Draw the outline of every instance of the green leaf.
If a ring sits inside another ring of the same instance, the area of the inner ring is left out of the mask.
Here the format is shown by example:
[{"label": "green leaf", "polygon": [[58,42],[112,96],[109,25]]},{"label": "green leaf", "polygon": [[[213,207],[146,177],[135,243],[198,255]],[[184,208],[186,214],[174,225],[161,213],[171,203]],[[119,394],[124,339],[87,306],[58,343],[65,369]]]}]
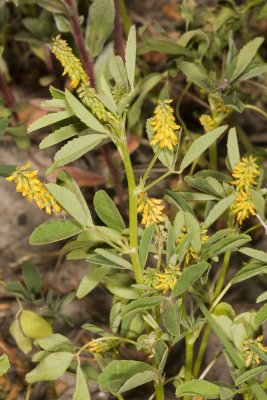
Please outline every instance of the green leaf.
[{"label": "green leaf", "polygon": [[175,304],[169,303],[163,314],[163,323],[169,333],[173,336],[179,336],[180,334],[180,329],[181,311],[181,307],[178,303]]},{"label": "green leaf", "polygon": [[205,380],[200,380],[194,379],[181,385],[176,389],[176,396],[180,397],[187,396],[199,396],[203,397],[207,399],[218,399],[220,394],[220,386],[214,384]]},{"label": "green leaf", "polygon": [[43,139],[39,145],[39,149],[44,149],[59,143],[76,135],[82,131],[84,130],[84,124],[80,123],[75,123],[77,124],[71,124],[60,128],[53,132]]},{"label": "green leaf", "polygon": [[136,31],[135,26],[131,26],[128,37],[125,54],[125,63],[127,74],[131,89],[133,90],[134,88],[135,65],[136,61]]},{"label": "green leaf", "polygon": [[261,303],[259,302],[266,301],[267,299],[267,291],[264,292],[260,295],[257,297],[256,302],[257,303]]},{"label": "green leaf", "polygon": [[200,251],[202,246],[201,239],[201,229],[199,224],[197,220],[191,213],[187,212],[186,211],[184,215],[185,219],[185,225],[187,232],[192,232],[192,237],[191,244],[193,248],[197,255]]},{"label": "green leaf", "polygon": [[80,365],[78,363],[76,373],[76,382],[74,394],[72,400],[89,400],[91,399],[90,394],[88,387],[87,381],[83,372]]},{"label": "green leaf", "polygon": [[128,92],[128,88],[129,88],[127,72],[123,61],[121,57],[119,56],[115,56],[111,58],[110,63],[110,71],[112,76],[116,83],[117,84],[124,87],[125,92]]},{"label": "green leaf", "polygon": [[38,364],[37,367],[27,374],[26,375],[26,381],[31,384],[36,382],[43,381],[53,381],[57,379],[63,375],[69,366],[72,360],[74,355],[69,352],[57,352],[48,355],[45,359]]},{"label": "green leaf", "polygon": [[36,121],[31,124],[27,129],[28,133],[38,130],[45,127],[64,120],[73,116],[74,115],[72,111],[70,110],[64,110],[66,111],[62,111],[48,114],[43,116]]},{"label": "green leaf", "polygon": [[29,240],[31,245],[38,245],[51,243],[66,239],[75,235],[79,233],[83,230],[81,226],[73,221],[63,220],[53,220],[42,224],[37,227],[32,233]]},{"label": "green leaf", "polygon": [[230,234],[226,237],[225,237],[210,245],[211,242],[207,241],[203,247],[203,253],[202,253],[204,257],[212,257],[226,252],[227,251],[233,251],[237,250],[237,249],[250,241],[251,241],[251,237],[249,235],[243,234]]},{"label": "green leaf", "polygon": [[19,316],[19,320],[21,328],[23,333],[26,337],[34,339],[38,339],[52,334],[52,328],[51,326],[46,320],[35,313],[31,311],[27,310],[23,310]]},{"label": "green leaf", "polygon": [[70,190],[76,197],[78,200],[83,209],[86,216],[86,226],[88,227],[92,227],[93,223],[90,211],[86,201],[77,182],[65,171],[62,171],[58,174],[57,179],[58,183],[63,187]]},{"label": "green leaf", "polygon": [[32,349],[32,344],[31,340],[24,335],[21,329],[19,320],[17,319],[15,319],[12,323],[10,327],[10,332],[15,341],[17,345],[25,354],[29,353]]},{"label": "green leaf", "polygon": [[125,306],[123,310],[121,315],[122,317],[123,318],[130,314],[135,313],[148,309],[152,308],[157,305],[161,304],[165,299],[165,297],[163,296],[155,296],[151,297],[147,297],[138,299],[133,301]]},{"label": "green leaf", "polygon": [[96,267],[91,269],[90,272],[85,275],[82,280],[78,288],[77,293],[77,298],[81,299],[82,298],[84,297],[89,293],[101,282],[103,278],[107,273],[109,269],[108,267],[104,266],[99,266],[101,267]]},{"label": "green leaf", "polygon": [[13,165],[0,164],[0,176],[3,177],[7,177],[9,176],[15,171],[16,167],[17,166]]},{"label": "green leaf", "polygon": [[240,252],[243,254],[247,255],[247,256],[263,262],[266,263],[267,263],[267,253],[263,251],[258,250],[247,247],[246,247],[239,249],[239,253]]},{"label": "green leaf", "polygon": [[242,282],[243,281],[255,276],[267,273],[267,265],[261,263],[254,260],[255,261],[250,262],[239,270],[236,275],[232,278],[232,282],[233,284]]},{"label": "green leaf", "polygon": [[214,130],[207,133],[201,136],[194,141],[188,150],[185,156],[182,161],[180,168],[181,173],[188,165],[189,165],[195,160],[206,150],[210,147],[210,145],[214,143],[225,131],[227,129],[227,125],[224,125],[219,127]]},{"label": "green leaf", "polygon": [[211,83],[206,71],[203,65],[185,61],[181,62],[177,63],[179,69],[186,75],[187,79],[195,84],[204,90],[208,92],[211,92],[212,88],[211,87]]},{"label": "green leaf", "polygon": [[144,53],[149,51],[152,50],[165,54],[175,55],[179,56],[180,55],[186,56],[191,58],[192,54],[189,50],[175,42],[174,40],[169,40],[154,38],[145,38],[144,47],[139,49],[139,53]]},{"label": "green leaf", "polygon": [[114,24],[114,18],[115,14],[114,9],[114,4],[113,0],[95,0],[92,4],[89,9],[87,25],[86,30],[86,44],[89,51],[90,57],[94,58],[99,55],[103,48],[106,41],[112,32]]},{"label": "green leaf", "polygon": [[142,385],[152,380],[156,379],[157,375],[157,371],[150,365],[140,361],[116,360],[108,364],[103,370],[99,377],[98,382],[101,390],[110,392],[115,396],[119,394],[134,388]]},{"label": "green leaf", "polygon": [[263,220],[265,220],[265,199],[263,194],[260,190],[256,190],[250,189],[250,194],[257,213],[262,219]]},{"label": "green leaf", "polygon": [[181,211],[186,211],[192,214],[194,214],[192,209],[186,200],[180,193],[181,192],[175,192],[167,189],[165,192],[165,193],[172,198]]},{"label": "green leaf", "polygon": [[180,264],[182,263],[185,256],[188,252],[189,247],[191,243],[193,235],[193,232],[191,231],[189,232],[187,232],[176,247],[176,253],[178,256],[178,264]]},{"label": "green leaf", "polygon": [[[246,368],[244,362],[232,344],[227,338],[224,332],[220,326],[219,326],[211,315],[206,307],[198,297],[195,294],[194,297],[199,307],[206,318],[209,324],[214,331],[218,338],[224,346],[226,351],[229,358],[236,367],[241,371],[245,371]],[[248,382],[250,387],[252,391],[255,395],[258,400],[266,400],[267,398],[265,393],[258,382],[252,377]]]},{"label": "green leaf", "polygon": [[1,140],[5,132],[6,128],[7,127],[9,123],[9,119],[7,118],[0,118],[0,140]]},{"label": "green leaf", "polygon": [[120,298],[129,300],[133,300],[138,298],[139,297],[139,293],[133,288],[131,286],[134,282],[132,278],[126,275],[122,275],[121,273],[118,273],[111,276],[107,276],[105,279],[105,283],[107,288],[111,293]]},{"label": "green leaf", "polygon": [[218,219],[228,208],[233,202],[235,198],[235,195],[233,194],[221,200],[213,207],[205,220],[204,224],[207,228],[211,226],[214,222],[218,220]]},{"label": "green leaf", "polygon": [[201,30],[199,29],[194,29],[196,30],[191,30],[187,32],[183,33],[177,41],[178,44],[184,47],[186,47],[192,39],[199,36],[202,40],[206,41],[208,47],[210,41],[208,35]]},{"label": "green leaf", "polygon": [[247,346],[254,352],[266,363],[267,363],[267,354],[262,350],[255,344],[251,343],[248,343]]},{"label": "green leaf", "polygon": [[228,157],[231,168],[232,172],[233,171],[236,165],[240,160],[240,156],[238,142],[237,138],[236,129],[235,128],[231,128],[229,131],[228,135],[227,148]]},{"label": "green leaf", "polygon": [[60,334],[50,334],[52,335],[38,339],[34,340],[34,344],[39,346],[42,349],[46,351],[52,352],[63,351],[72,351],[74,347],[70,340],[64,336]]},{"label": "green leaf", "polygon": [[120,256],[116,254],[111,251],[99,248],[95,249],[95,252],[105,258],[112,263],[116,264],[124,268],[131,270],[132,268],[132,266],[130,262],[124,259]]},{"label": "green leaf", "polygon": [[172,291],[172,297],[179,296],[187,290],[195,281],[199,279],[210,266],[207,262],[203,261],[188,267],[184,270],[178,279]]},{"label": "green leaf", "polygon": [[103,190],[98,190],[95,195],[93,200],[94,206],[96,212],[99,217],[107,226],[120,232],[126,227],[122,217],[118,209],[108,194]]},{"label": "green leaf", "polygon": [[255,66],[249,69],[246,69],[244,72],[238,79],[239,82],[253,78],[267,73],[267,64],[262,64],[264,65]]},{"label": "green leaf", "polygon": [[255,316],[255,321],[256,325],[261,325],[267,318],[267,304],[264,304],[257,312]]},{"label": "green leaf", "polygon": [[[54,158],[55,163],[55,167],[63,166],[74,161],[78,159],[98,145],[107,137],[103,134],[89,134],[82,137],[76,138],[70,141],[61,148],[56,154]],[[50,166],[49,172],[51,168]]]},{"label": "green leaf", "polygon": [[64,210],[76,220],[82,227],[86,227],[87,218],[87,214],[84,209],[84,208],[79,201],[73,192],[70,191],[70,190],[53,183],[50,183],[45,185],[49,191]]},{"label": "green leaf", "polygon": [[139,248],[139,256],[141,267],[142,265],[143,269],[146,263],[149,252],[149,248],[152,240],[155,228],[155,224],[152,224],[144,230],[141,237]]},{"label": "green leaf", "polygon": [[24,281],[26,285],[27,289],[35,295],[40,295],[41,289],[41,281],[40,274],[38,269],[32,262],[28,261],[24,261],[22,267]]},{"label": "green leaf", "polygon": [[70,107],[75,115],[87,126],[97,132],[106,133],[106,129],[93,115],[73,94],[66,89],[65,92],[66,99]]},{"label": "green leaf", "polygon": [[28,290],[18,281],[14,281],[7,284],[6,283],[5,289],[17,297],[24,300],[31,300],[31,296]]},{"label": "green leaf", "polygon": [[231,78],[230,83],[237,79],[242,74],[253,59],[257,53],[258,50],[264,40],[265,39],[261,37],[257,37],[246,44],[240,51],[237,57],[236,65],[233,74]]},{"label": "green leaf", "polygon": [[235,385],[238,386],[249,380],[250,378],[254,377],[263,372],[267,369],[267,366],[258,366],[260,367],[256,367],[248,371],[247,371],[239,376],[235,381]]},{"label": "green leaf", "polygon": [[6,354],[2,354],[4,355],[0,356],[0,376],[4,375],[8,370],[10,368],[10,364],[8,358]]}]

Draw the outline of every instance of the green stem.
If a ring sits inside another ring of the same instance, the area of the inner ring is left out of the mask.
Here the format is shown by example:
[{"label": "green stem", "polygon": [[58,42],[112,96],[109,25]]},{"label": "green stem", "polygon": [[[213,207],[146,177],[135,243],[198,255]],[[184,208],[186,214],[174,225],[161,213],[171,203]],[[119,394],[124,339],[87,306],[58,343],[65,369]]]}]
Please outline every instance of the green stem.
[{"label": "green stem", "polygon": [[222,267],[220,273],[220,275],[217,282],[214,294],[214,298],[218,297],[221,291],[224,284],[228,269],[231,255],[231,252],[229,251],[225,253]]},{"label": "green stem", "polygon": [[122,20],[122,24],[125,35],[128,36],[131,25],[131,22],[130,22],[124,0],[119,0],[119,5],[120,13]]},{"label": "green stem", "polygon": [[157,151],[154,155],[149,164],[143,176],[141,181],[144,185],[146,181],[152,168],[153,168],[154,164],[156,161],[158,157],[159,151]]},{"label": "green stem", "polygon": [[196,378],[199,374],[200,370],[204,357],[209,337],[211,330],[210,326],[206,326],[205,332],[204,332],[200,346],[198,352],[196,360],[194,366],[193,373]]},{"label": "green stem", "polygon": [[145,192],[158,183],[163,180],[170,175],[174,173],[175,172],[171,170],[169,171],[168,171],[149,184],[145,187],[143,191]]},{"label": "green stem", "polygon": [[[192,376],[192,372],[193,356],[193,351],[192,334],[190,334],[186,336],[186,345],[185,364],[185,382],[187,382],[191,380]],[[184,400],[190,400],[190,397],[186,396],[185,395]]]},{"label": "green stem", "polygon": [[128,185],[129,205],[129,235],[131,251],[130,256],[133,268],[135,279],[138,284],[142,283],[142,270],[139,259],[138,254],[137,218],[137,201],[136,186],[134,174],[126,142],[123,142],[120,147],[121,152],[126,174],[127,178]]},{"label": "green stem", "polygon": [[161,382],[155,385],[155,390],[156,400],[164,400],[164,390],[163,383]]},{"label": "green stem", "polygon": [[246,109],[250,109],[255,111],[257,112],[266,118],[267,118],[267,113],[263,110],[255,106],[248,104],[246,105],[245,106]]},{"label": "green stem", "polygon": [[118,400],[124,400],[124,397],[120,394],[118,394],[117,397]]}]

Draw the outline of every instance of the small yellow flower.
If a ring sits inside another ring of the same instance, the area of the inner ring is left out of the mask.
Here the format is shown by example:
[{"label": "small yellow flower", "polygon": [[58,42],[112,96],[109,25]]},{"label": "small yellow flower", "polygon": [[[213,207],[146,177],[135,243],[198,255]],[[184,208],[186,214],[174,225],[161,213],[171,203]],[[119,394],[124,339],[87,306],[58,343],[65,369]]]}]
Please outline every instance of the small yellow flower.
[{"label": "small yellow flower", "polygon": [[58,215],[61,211],[60,207],[52,195],[48,190],[44,184],[38,179],[38,170],[29,170],[30,166],[29,162],[24,165],[17,167],[15,171],[8,177],[6,179],[9,181],[15,181],[16,185],[16,191],[19,192],[30,201],[34,201],[39,209],[45,209],[46,213],[49,214],[53,213]]},{"label": "small yellow flower", "polygon": [[95,339],[97,340],[93,340],[88,344],[88,348],[87,348],[90,353],[99,354],[107,353],[110,352],[117,353],[119,344],[119,341],[117,340],[111,339],[113,340],[101,340]]},{"label": "small yellow flower", "polygon": [[160,101],[155,109],[154,114],[155,114],[153,118],[150,119],[153,131],[156,133],[149,143],[153,146],[158,144],[160,148],[167,148],[173,152],[174,147],[178,144],[178,139],[176,135],[175,131],[181,127],[175,123],[175,118],[173,114],[174,110],[169,104],[173,100],[163,100],[165,101]]},{"label": "small yellow flower", "polygon": [[243,189],[241,190],[246,190],[257,184],[256,178],[260,175],[259,166],[256,162],[256,158],[251,155],[248,157],[243,157],[239,162],[234,169],[232,173],[233,179],[232,184],[235,185],[238,190]]},{"label": "small yellow flower", "polygon": [[[190,245],[186,254],[184,258],[184,261],[186,265],[190,264],[191,262],[197,258],[197,257],[193,248],[192,245]],[[207,236],[207,231],[206,229],[202,229],[201,234],[201,243],[204,244],[209,238],[208,234]],[[183,228],[182,232],[180,233],[176,243],[179,244],[185,236],[187,232],[186,228]]]},{"label": "small yellow flower", "polygon": [[245,360],[245,364],[247,368],[250,367],[254,367],[260,363],[260,357],[253,351],[249,348],[248,344],[252,344],[256,345],[259,349],[266,353],[267,353],[267,347],[266,347],[262,344],[263,336],[259,336],[255,339],[249,339],[244,341],[243,346],[243,356]]},{"label": "small yellow flower", "polygon": [[168,290],[172,290],[174,287],[178,277],[181,275],[181,271],[179,267],[174,268],[168,267],[166,267],[163,272],[160,272],[153,268],[147,268],[144,272],[143,280],[144,284],[145,284],[165,294]]},{"label": "small yellow flower", "polygon": [[153,223],[157,223],[165,221],[164,220],[164,215],[162,212],[165,207],[162,203],[162,199],[149,198],[146,193],[140,193],[138,197],[138,205],[137,212],[142,214],[142,219],[141,223],[147,227]]},{"label": "small yellow flower", "polygon": [[236,215],[236,218],[239,224],[241,225],[245,219],[249,218],[249,215],[255,215],[256,213],[254,205],[250,194],[249,191],[241,190],[236,192],[238,193],[237,194],[234,202],[231,209],[232,209],[232,213]]},{"label": "small yellow flower", "polygon": [[89,83],[89,79],[86,73],[83,68],[80,60],[73,54],[72,49],[68,45],[66,41],[57,36],[53,41],[52,50],[53,53],[60,62],[64,69],[63,75],[67,74],[71,80],[71,86],[75,89],[79,84],[81,80],[85,84]]},{"label": "small yellow flower", "polygon": [[205,132],[208,132],[214,130],[218,126],[216,122],[211,116],[206,114],[202,114],[199,119],[199,120],[201,124],[204,128]]}]

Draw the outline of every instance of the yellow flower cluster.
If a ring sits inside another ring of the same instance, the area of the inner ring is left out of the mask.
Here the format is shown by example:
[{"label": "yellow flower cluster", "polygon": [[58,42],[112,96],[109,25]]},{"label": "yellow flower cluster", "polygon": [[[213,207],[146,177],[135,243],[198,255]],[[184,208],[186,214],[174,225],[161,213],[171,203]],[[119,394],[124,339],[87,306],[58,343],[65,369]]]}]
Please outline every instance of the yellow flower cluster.
[{"label": "yellow flower cluster", "polygon": [[[192,246],[193,245],[190,245],[186,254],[184,258],[184,261],[186,265],[190,264],[191,262],[197,258],[196,254]],[[201,243],[204,244],[209,238],[209,236],[207,234],[207,230],[205,229],[203,229],[201,233]],[[187,232],[186,228],[183,228],[182,232],[180,233],[178,238],[176,242],[178,244],[182,241],[185,236]]]},{"label": "yellow flower cluster", "polygon": [[201,124],[204,128],[205,132],[208,132],[213,130],[218,126],[216,122],[211,116],[206,114],[202,114],[199,119],[199,120]]},{"label": "yellow flower cluster", "polygon": [[58,215],[61,211],[60,207],[52,195],[48,190],[44,184],[39,180],[38,175],[38,170],[29,170],[30,166],[29,162],[24,165],[17,167],[15,171],[10,176],[6,178],[9,181],[14,181],[16,184],[16,191],[19,192],[30,201],[34,201],[39,209],[45,209],[46,213],[49,214],[53,213]]},{"label": "yellow flower cluster", "polygon": [[162,203],[162,199],[149,198],[146,193],[143,192],[139,194],[138,199],[138,205],[137,212],[142,214],[142,219],[141,223],[147,227],[153,223],[157,223],[165,221],[164,220],[164,215],[162,212],[165,207]]},{"label": "yellow flower cluster", "polygon": [[167,148],[173,152],[174,147],[178,144],[178,139],[175,131],[181,127],[175,123],[175,118],[173,114],[174,112],[173,108],[168,104],[172,102],[172,100],[163,100],[165,101],[160,101],[155,109],[154,114],[155,114],[153,118],[150,119],[153,131],[156,132],[153,138],[151,139],[150,144],[153,146],[158,144],[160,148]]},{"label": "yellow flower cluster", "polygon": [[256,345],[259,349],[266,353],[267,353],[267,347],[266,347],[262,344],[263,336],[264,335],[259,336],[255,339],[249,339],[243,342],[243,355],[245,360],[245,364],[247,368],[250,367],[254,367],[260,363],[260,357],[253,351],[249,348],[248,344],[252,344]]},{"label": "yellow flower cluster", "polygon": [[101,354],[111,352],[117,352],[118,347],[119,345],[119,341],[112,339],[114,340],[101,340],[95,339],[97,340],[93,340],[88,344],[88,348],[87,348],[90,353],[99,354]]},{"label": "yellow flower cluster", "polygon": [[166,267],[163,272],[157,271],[156,269],[152,268],[148,268],[144,271],[143,280],[144,284],[145,284],[153,288],[158,291],[162,292],[165,294],[168,290],[172,290],[173,289],[178,278],[181,274],[181,271],[179,267],[176,268]]},{"label": "yellow flower cluster", "polygon": [[86,84],[90,82],[87,75],[83,68],[81,63],[79,59],[73,54],[72,49],[68,45],[66,41],[57,36],[53,41],[52,50],[53,53],[60,62],[64,69],[63,75],[67,74],[71,80],[71,85],[74,89],[79,85],[81,81]]},{"label": "yellow flower cluster", "polygon": [[240,225],[243,221],[251,215],[255,215],[256,213],[254,205],[251,197],[250,190],[253,186],[257,184],[256,178],[258,177],[260,173],[258,164],[256,163],[256,159],[251,155],[248,157],[243,157],[241,161],[237,164],[232,173],[234,179],[231,183],[236,187],[236,197],[232,207],[232,212],[236,215],[236,219]]},{"label": "yellow flower cluster", "polygon": [[115,119],[113,115],[105,109],[104,105],[101,102],[97,97],[95,89],[90,86],[89,84],[81,83],[80,87],[77,90],[78,95],[79,97],[82,101],[84,105],[91,109],[98,119],[103,122],[107,122],[108,118],[109,120],[113,120]]}]

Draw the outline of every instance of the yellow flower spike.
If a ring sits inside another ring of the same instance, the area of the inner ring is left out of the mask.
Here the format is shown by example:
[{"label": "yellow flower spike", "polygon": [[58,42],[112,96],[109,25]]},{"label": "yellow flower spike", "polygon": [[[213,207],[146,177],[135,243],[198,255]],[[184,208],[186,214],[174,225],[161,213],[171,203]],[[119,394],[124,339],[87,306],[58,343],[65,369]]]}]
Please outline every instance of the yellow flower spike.
[{"label": "yellow flower spike", "polygon": [[213,130],[218,126],[216,122],[211,116],[206,114],[202,114],[199,119],[200,122],[204,129],[206,133]]},{"label": "yellow flower spike", "polygon": [[63,75],[67,74],[71,80],[71,86],[75,89],[79,84],[81,80],[85,84],[89,83],[89,78],[84,70],[80,60],[73,54],[72,49],[68,45],[66,41],[57,36],[54,40],[53,38],[52,52],[60,62],[64,70]]},{"label": "yellow flower spike", "polygon": [[[192,246],[190,245],[186,254],[184,258],[184,262],[187,266],[191,262],[197,258],[197,257],[194,250]],[[201,234],[201,243],[204,244],[209,238],[208,234],[207,236],[207,231],[206,229],[202,229]],[[176,241],[177,244],[179,244],[185,236],[187,232],[186,228],[183,228],[182,232],[180,233],[178,238]]]},{"label": "yellow flower spike", "polygon": [[164,214],[161,212],[163,211],[165,207],[162,203],[162,199],[149,198],[146,193],[140,193],[138,197],[138,205],[137,212],[141,214],[142,214],[142,219],[141,223],[147,227],[153,223],[157,223],[165,221],[164,220]]},{"label": "yellow flower spike", "polygon": [[16,191],[19,192],[30,201],[34,201],[39,209],[45,209],[46,213],[49,214],[53,213],[58,214],[62,211],[60,207],[52,195],[48,190],[44,184],[38,179],[38,170],[27,170],[30,168],[30,164],[28,161],[25,165],[17,167],[15,171],[8,177],[5,179],[11,182],[13,180],[16,184]]},{"label": "yellow flower spike", "polygon": [[151,118],[151,125],[154,132],[156,132],[154,136],[150,141],[150,144],[153,146],[158,144],[160,148],[167,148],[173,152],[174,148],[178,143],[178,139],[174,131],[177,130],[181,127],[175,123],[175,118],[173,114],[174,112],[173,108],[168,104],[172,102],[172,100],[168,100],[160,101],[155,109],[154,113],[154,117]]},{"label": "yellow flower spike", "polygon": [[144,284],[145,284],[153,288],[158,291],[162,292],[165,294],[168,290],[172,290],[176,284],[177,278],[181,275],[181,271],[179,267],[176,268],[166,267],[163,272],[159,272],[155,269],[153,268],[147,268],[144,272],[143,280]]},{"label": "yellow flower spike", "polygon": [[97,340],[92,340],[88,345],[87,350],[91,353],[98,354],[102,354],[110,352],[117,353],[119,344],[119,341],[117,340],[108,340],[110,341],[104,340],[99,340],[95,339]]},{"label": "yellow flower spike", "polygon": [[241,190],[239,191],[238,191],[234,202],[231,209],[233,214],[236,215],[236,218],[239,224],[241,225],[245,219],[249,218],[249,215],[255,215],[256,213],[254,205],[250,194],[248,191]]},{"label": "yellow flower spike", "polygon": [[260,358],[255,352],[251,350],[248,344],[252,344],[256,345],[259,349],[266,353],[267,353],[267,347],[266,347],[262,344],[263,336],[261,335],[254,339],[249,339],[244,341],[243,344],[243,356],[245,360],[245,364],[247,368],[250,367],[254,367],[260,363]]},{"label": "yellow flower spike", "polygon": [[243,157],[239,162],[234,169],[232,173],[233,179],[232,184],[236,186],[239,191],[241,189],[246,190],[257,184],[257,182],[255,179],[259,176],[260,172],[259,170],[259,166],[256,161],[257,159],[251,155],[248,157]]},{"label": "yellow flower spike", "polygon": [[115,118],[110,112],[106,110],[106,109],[97,96],[96,93],[95,89],[90,86],[89,83],[85,84],[86,83],[81,83],[80,87],[77,90],[78,95],[81,100],[86,107],[90,108],[94,115],[102,122],[106,122],[109,120],[114,120]]}]

